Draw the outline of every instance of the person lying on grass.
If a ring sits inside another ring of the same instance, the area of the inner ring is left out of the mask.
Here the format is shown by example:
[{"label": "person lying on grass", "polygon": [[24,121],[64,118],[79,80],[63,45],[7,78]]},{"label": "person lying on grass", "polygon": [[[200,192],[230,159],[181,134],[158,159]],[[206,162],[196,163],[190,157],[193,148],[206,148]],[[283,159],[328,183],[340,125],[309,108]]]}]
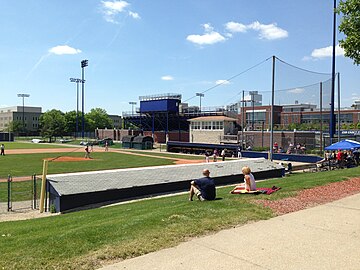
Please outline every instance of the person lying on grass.
[{"label": "person lying on grass", "polygon": [[216,196],[216,191],[215,184],[214,180],[210,177],[210,172],[208,169],[204,169],[203,172],[204,177],[191,182],[190,190],[189,201],[193,201],[193,196],[196,195],[200,201],[211,200],[215,200]]},{"label": "person lying on grass", "polygon": [[241,184],[237,186],[229,193],[231,193],[236,190],[243,189],[244,189],[247,191],[256,191],[256,184],[255,179],[252,173],[251,174],[251,169],[247,166],[246,166],[242,168],[242,172],[244,176],[244,183]]}]

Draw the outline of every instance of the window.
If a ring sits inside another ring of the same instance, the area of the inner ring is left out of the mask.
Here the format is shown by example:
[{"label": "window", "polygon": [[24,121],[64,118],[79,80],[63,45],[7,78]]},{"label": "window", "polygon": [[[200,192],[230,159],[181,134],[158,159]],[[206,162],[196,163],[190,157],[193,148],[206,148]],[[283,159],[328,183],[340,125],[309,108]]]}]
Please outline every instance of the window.
[{"label": "window", "polygon": [[211,128],[211,121],[205,121],[203,122],[202,123],[202,129],[206,130],[210,130]]},{"label": "window", "polygon": [[199,130],[200,128],[200,122],[192,122],[191,125],[191,129],[195,130]]},{"label": "window", "polygon": [[223,121],[213,121],[213,129],[216,130],[222,130],[223,128]]}]

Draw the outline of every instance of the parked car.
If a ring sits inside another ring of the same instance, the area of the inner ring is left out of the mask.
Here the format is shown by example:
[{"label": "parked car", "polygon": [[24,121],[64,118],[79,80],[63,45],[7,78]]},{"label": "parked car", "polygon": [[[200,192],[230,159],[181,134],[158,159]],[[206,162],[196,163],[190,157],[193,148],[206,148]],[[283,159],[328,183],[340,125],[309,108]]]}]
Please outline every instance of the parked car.
[{"label": "parked car", "polygon": [[90,143],[85,141],[81,141],[80,144],[81,145],[85,146],[90,145]]},{"label": "parked car", "polygon": [[60,139],[59,142],[61,143],[65,143],[70,142],[73,140],[67,139]]},{"label": "parked car", "polygon": [[32,139],[31,142],[34,143],[43,143],[46,141],[39,139]]}]

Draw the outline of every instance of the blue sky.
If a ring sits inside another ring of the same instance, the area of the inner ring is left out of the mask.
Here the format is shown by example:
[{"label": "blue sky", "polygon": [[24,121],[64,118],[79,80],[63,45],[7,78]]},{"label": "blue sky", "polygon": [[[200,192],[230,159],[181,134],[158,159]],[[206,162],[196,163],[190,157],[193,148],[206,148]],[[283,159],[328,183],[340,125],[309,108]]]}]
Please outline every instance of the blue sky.
[{"label": "blue sky", "polygon": [[[49,1],[41,0],[1,0],[0,5],[0,34],[2,38],[0,44],[0,106],[22,105],[22,100],[16,96],[19,92],[32,95],[24,101],[27,105],[43,107],[43,111],[55,108],[65,112],[76,109],[76,85],[69,81],[70,77],[81,77],[80,61],[84,59],[89,59],[89,65],[85,70],[85,111],[98,107],[104,108],[110,115],[132,110],[129,101],[138,101],[139,96],[166,93],[179,93],[191,105],[198,105],[199,101],[195,96],[195,92],[206,92],[202,102],[203,106],[226,105],[239,99],[241,90],[269,91],[271,87],[271,60],[263,61],[274,55],[293,66],[324,73],[331,73],[332,17],[332,1],[294,0],[256,0],[252,1],[234,0],[163,0],[143,1],[55,0]],[[359,67],[354,65],[352,60],[344,57],[342,50],[337,48],[336,69],[341,74],[342,106],[350,106],[355,99],[360,99],[360,84]],[[276,89],[297,88],[324,80],[329,76],[314,76],[301,72],[297,73],[289,67],[279,64],[276,80]],[[312,102],[312,95],[303,93],[304,102]],[[243,72],[259,63],[263,63],[248,72]],[[242,74],[232,80],[227,80],[236,74]],[[281,103],[280,94],[277,103]],[[214,89],[206,91],[217,85]]]}]

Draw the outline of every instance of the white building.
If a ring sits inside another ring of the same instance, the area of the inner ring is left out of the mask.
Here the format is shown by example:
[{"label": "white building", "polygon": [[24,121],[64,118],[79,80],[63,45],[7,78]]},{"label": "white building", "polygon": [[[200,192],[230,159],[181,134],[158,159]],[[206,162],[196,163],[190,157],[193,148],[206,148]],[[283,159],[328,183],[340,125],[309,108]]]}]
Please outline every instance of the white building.
[{"label": "white building", "polygon": [[[26,131],[37,131],[39,127],[39,119],[42,114],[42,107],[16,106],[0,108],[0,131],[6,130],[11,121],[15,121],[19,122],[22,127],[23,123]],[[24,107],[24,112],[23,110]]]},{"label": "white building", "polygon": [[221,138],[225,135],[230,135],[237,134],[237,130],[235,127],[236,119],[224,116],[207,116],[205,117],[201,117],[195,118],[188,120],[190,123],[189,141],[196,143],[207,143],[220,144]]}]

